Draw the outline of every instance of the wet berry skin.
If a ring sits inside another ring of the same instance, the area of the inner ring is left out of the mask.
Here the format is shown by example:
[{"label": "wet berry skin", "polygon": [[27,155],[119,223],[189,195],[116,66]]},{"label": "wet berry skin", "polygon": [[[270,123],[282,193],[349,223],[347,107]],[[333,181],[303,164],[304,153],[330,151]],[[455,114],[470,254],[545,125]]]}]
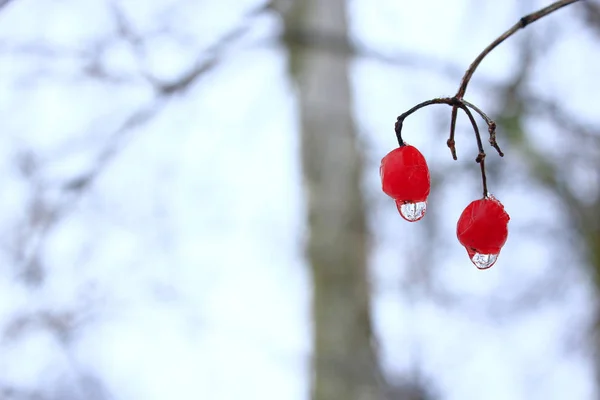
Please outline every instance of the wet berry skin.
[{"label": "wet berry skin", "polygon": [[410,145],[403,145],[393,150],[384,157],[381,162],[380,171],[382,182],[382,190],[390,197],[403,203],[415,203],[425,201],[430,193],[430,176],[428,167],[424,157],[416,148]]},{"label": "wet berry skin", "polygon": [[457,226],[457,236],[460,243],[466,248],[471,259],[475,253],[484,254],[498,254],[505,243],[508,235],[508,223],[510,218],[500,201],[492,197],[485,197],[485,198],[473,201],[468,205],[459,218]]}]

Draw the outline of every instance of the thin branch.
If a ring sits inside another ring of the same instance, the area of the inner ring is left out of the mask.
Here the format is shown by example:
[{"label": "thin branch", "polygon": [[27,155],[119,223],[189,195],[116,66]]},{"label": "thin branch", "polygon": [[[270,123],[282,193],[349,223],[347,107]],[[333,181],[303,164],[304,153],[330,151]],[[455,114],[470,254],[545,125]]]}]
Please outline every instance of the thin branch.
[{"label": "thin branch", "polygon": [[159,92],[168,95],[183,90],[190,86],[202,75],[206,73],[216,66],[225,49],[232,43],[240,38],[249,30],[251,21],[265,12],[271,10],[271,5],[267,3],[249,11],[244,18],[244,22],[240,24],[234,29],[226,34],[218,40],[209,48],[204,53],[190,70],[174,82],[160,82],[154,78],[154,85],[158,88]]},{"label": "thin branch", "polygon": [[118,151],[122,148],[122,144],[126,137],[133,129],[141,126],[147,123],[159,113],[163,109],[165,102],[163,99],[157,98],[149,104],[142,107],[125,119],[119,127],[113,132],[103,148],[99,152],[93,165],[89,170],[63,184],[62,189],[68,192],[80,192],[89,187],[100,173],[113,158],[117,155]]},{"label": "thin branch", "polygon": [[399,116],[398,115],[397,120],[395,126],[395,130],[398,142],[400,146],[404,146],[404,142],[401,136],[401,132],[403,125],[404,119],[416,111],[424,107],[435,104],[445,104],[452,105],[454,100],[451,98],[436,98],[434,99],[428,100],[418,104]]},{"label": "thin branch", "polygon": [[[43,243],[43,239],[58,221],[74,209],[73,204],[89,190],[100,175],[124,147],[125,142],[136,130],[149,123],[163,110],[171,97],[182,93],[196,83],[200,77],[218,63],[219,59],[231,43],[243,35],[248,30],[251,20],[247,20],[220,39],[204,53],[191,71],[171,83],[162,83],[146,78],[154,85],[156,92],[155,97],[128,116],[109,134],[97,153],[89,168],[69,179],[51,187],[46,186],[40,189],[46,191],[58,190],[58,198],[50,203],[43,203],[48,217],[31,228],[26,240],[21,247],[25,249],[20,260],[26,266],[35,262]],[[256,16],[263,8],[251,12],[248,16]]]},{"label": "thin branch", "polygon": [[497,143],[496,138],[496,124],[491,118],[476,106],[467,101],[463,99],[460,101],[465,105],[473,110],[477,113],[484,119],[488,126],[488,131],[490,136],[489,141],[492,147],[494,147],[500,156],[503,158],[504,154]]},{"label": "thin branch", "polygon": [[455,141],[454,136],[455,138],[456,123],[458,107],[454,104],[452,107],[450,127],[450,135],[448,140],[447,141],[447,145],[450,149],[453,160],[457,160],[457,156],[456,152]]},{"label": "thin branch", "polygon": [[483,146],[479,130],[476,122],[473,115],[467,106],[462,103],[457,104],[459,105],[452,106],[461,108],[467,115],[472,125],[476,139],[477,144],[479,153],[475,161],[480,164],[481,172],[482,176],[483,196],[484,198],[488,196],[487,181],[485,171],[485,163],[484,163],[486,155]]},{"label": "thin branch", "polygon": [[523,17],[513,26],[495,40],[483,50],[471,64],[465,73],[460,86],[456,95],[456,97],[460,98],[464,97],[468,85],[475,71],[484,58],[501,43],[519,30],[561,8],[576,2],[580,0],[560,0],[542,9]]}]

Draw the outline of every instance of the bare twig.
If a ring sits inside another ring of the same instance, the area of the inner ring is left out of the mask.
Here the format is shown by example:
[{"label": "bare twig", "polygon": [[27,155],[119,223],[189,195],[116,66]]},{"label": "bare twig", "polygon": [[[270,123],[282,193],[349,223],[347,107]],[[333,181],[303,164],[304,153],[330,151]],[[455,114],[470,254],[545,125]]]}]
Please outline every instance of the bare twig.
[{"label": "bare twig", "polygon": [[403,126],[404,119],[416,111],[424,107],[434,104],[450,104],[453,100],[449,98],[435,98],[418,104],[404,113],[397,117],[397,120],[395,126],[395,130],[399,146],[404,146],[404,142],[401,135],[401,131]]},{"label": "bare twig", "polygon": [[[503,158],[504,154],[497,143],[496,138],[496,123],[481,110],[478,107],[463,99],[462,98],[462,103],[480,115],[488,125],[488,131],[490,136],[489,141],[492,147],[494,147],[500,156]],[[456,159],[456,157],[453,158]]]},{"label": "bare twig", "polygon": [[467,115],[472,125],[476,139],[477,144],[479,153],[475,161],[480,164],[481,172],[482,176],[483,196],[484,198],[488,196],[487,184],[487,180],[485,172],[485,159],[486,155],[483,146],[481,138],[478,127],[473,115],[467,106],[466,107],[463,103],[459,103],[458,107],[462,109]]},{"label": "bare twig", "polygon": [[519,30],[561,8],[576,2],[580,0],[560,0],[538,11],[522,17],[519,21],[485,48],[476,58],[471,64],[465,73],[460,86],[456,95],[456,97],[463,98],[468,85],[476,69],[486,56],[500,44]]},{"label": "bare twig", "polygon": [[450,135],[448,140],[447,141],[447,145],[449,148],[451,152],[452,158],[457,161],[457,156],[456,152],[455,141],[454,136],[455,138],[456,122],[458,108],[453,106],[452,109],[451,116]]}]

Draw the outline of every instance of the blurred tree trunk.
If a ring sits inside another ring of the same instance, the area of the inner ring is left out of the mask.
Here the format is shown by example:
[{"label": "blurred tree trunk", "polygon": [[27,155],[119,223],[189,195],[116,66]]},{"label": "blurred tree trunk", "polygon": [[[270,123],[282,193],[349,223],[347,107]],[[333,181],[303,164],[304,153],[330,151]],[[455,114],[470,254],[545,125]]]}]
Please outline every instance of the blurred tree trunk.
[{"label": "blurred tree trunk", "polygon": [[284,40],[289,50],[290,70],[298,90],[299,111],[301,120],[301,144],[303,171],[307,191],[309,236],[306,246],[307,256],[312,269],[313,287],[313,355],[312,400],[366,400],[383,398],[378,361],[372,345],[371,309],[367,267],[368,235],[361,183],[363,164],[352,114],[350,86],[348,76],[349,55],[315,49],[323,36],[347,37],[346,0],[306,0],[290,3],[287,11],[283,10],[289,3],[274,4],[283,13],[285,26]]}]

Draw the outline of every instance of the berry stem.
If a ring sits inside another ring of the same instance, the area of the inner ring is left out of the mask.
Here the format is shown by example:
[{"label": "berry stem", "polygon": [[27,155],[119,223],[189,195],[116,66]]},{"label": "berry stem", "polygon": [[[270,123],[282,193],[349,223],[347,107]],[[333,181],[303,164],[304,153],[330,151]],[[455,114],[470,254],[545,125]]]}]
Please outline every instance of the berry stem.
[{"label": "berry stem", "polygon": [[407,111],[398,116],[395,125],[395,131],[398,142],[400,147],[405,145],[401,135],[401,131],[403,126],[404,119],[416,111],[424,107],[434,104],[452,104],[453,100],[452,98],[436,98],[429,100],[425,101],[416,105]]},{"label": "berry stem", "polygon": [[454,140],[456,125],[456,121],[458,108],[455,104],[452,107],[451,121],[450,128],[450,134],[449,138],[447,142],[447,145],[450,149],[452,156],[453,160],[457,160],[457,158],[455,144],[455,138]]},{"label": "berry stem", "polygon": [[478,157],[476,161],[479,162],[479,159],[485,157],[485,151],[484,151],[482,142],[479,130],[476,122],[472,113],[469,109],[468,107],[467,107],[462,103],[458,105],[458,107],[463,110],[468,117],[472,125],[475,135],[479,152],[479,153]]},{"label": "berry stem", "polygon": [[479,130],[477,124],[471,111],[465,104],[461,102],[458,107],[463,110],[468,117],[472,125],[476,139],[477,144],[479,153],[475,161],[480,164],[481,172],[482,176],[483,196],[486,197],[488,192],[487,187],[487,180],[485,170],[485,159],[486,155],[483,146]]},{"label": "berry stem", "polygon": [[482,179],[483,194],[483,198],[487,198],[488,197],[487,180],[485,172],[485,160],[484,158],[479,162],[481,171]]}]

